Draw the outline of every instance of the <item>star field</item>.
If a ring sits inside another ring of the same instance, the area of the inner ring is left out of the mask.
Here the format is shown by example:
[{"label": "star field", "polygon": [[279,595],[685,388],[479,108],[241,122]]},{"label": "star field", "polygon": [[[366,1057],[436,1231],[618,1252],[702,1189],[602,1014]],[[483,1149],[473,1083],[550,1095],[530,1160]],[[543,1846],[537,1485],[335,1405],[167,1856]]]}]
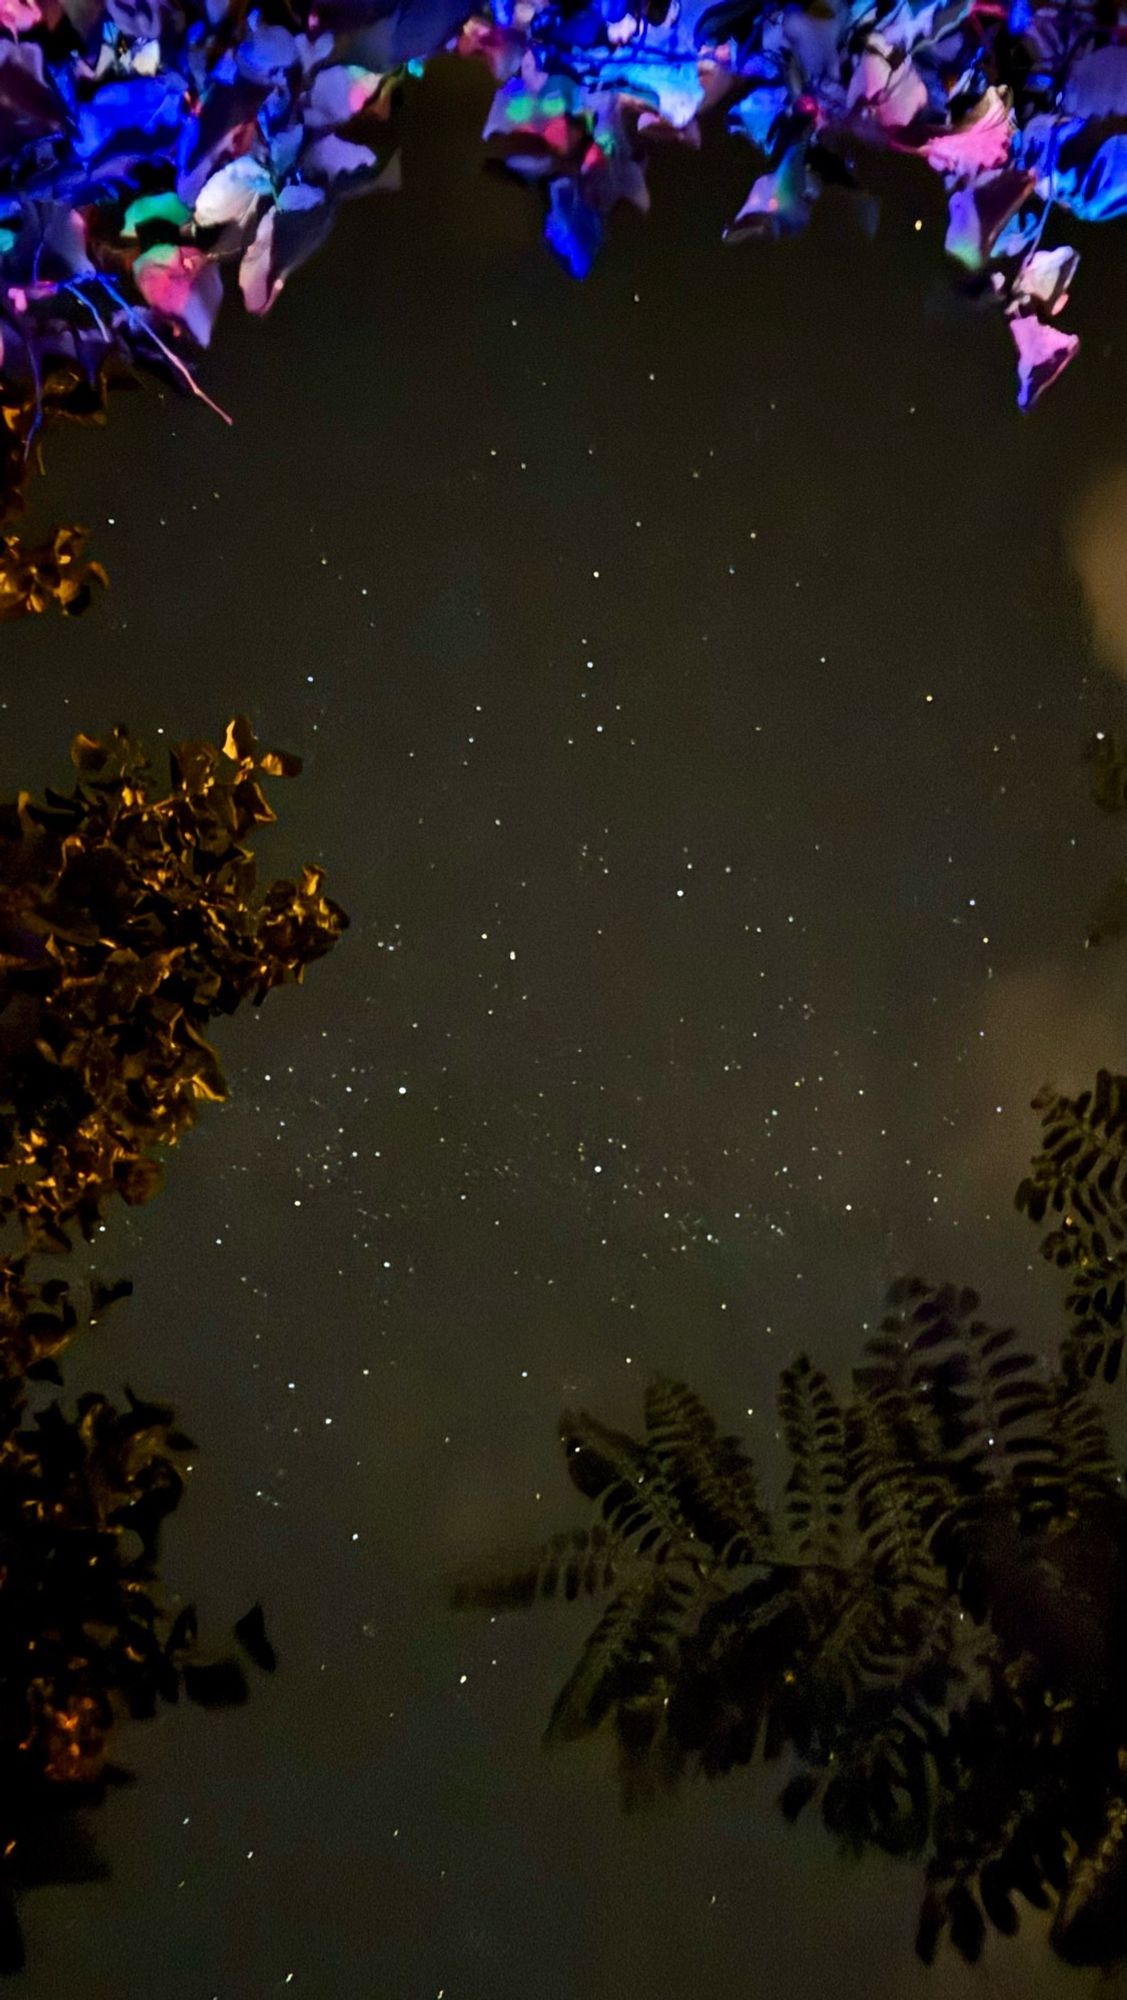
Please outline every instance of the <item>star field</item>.
[{"label": "star field", "polygon": [[[1081,948],[1091,900],[1121,857],[1085,795],[1079,744],[1122,710],[1120,687],[1095,661],[1066,549],[1069,504],[1098,476],[1124,363],[1098,354],[1025,426],[1009,408],[1005,340],[919,305],[936,217],[894,193],[875,246],[831,222],[779,253],[722,250],[712,225],[742,164],[671,160],[665,197],[581,291],[541,254],[525,193],[472,177],[473,82],[439,69],[426,85],[444,119],[417,119],[399,204],[346,215],[308,286],[297,279],[265,329],[232,327],[206,386],[238,419],[231,437],[178,403],[159,464],[151,415],[122,398],[107,435],[52,443],[52,498],[90,519],[114,588],[87,621],[6,642],[4,783],[49,780],[68,733],[121,718],[150,740],[211,732],[237,707],[306,762],[261,850],[264,870],[319,862],[353,929],[301,991],[219,1029],[232,1101],[200,1122],[149,1211],[113,1221],[96,1259],[134,1275],[136,1294],[76,1356],[68,1379],[169,1397],[199,1446],[164,1570],[217,1634],[259,1597],[281,1661],[277,1679],[230,1716],[176,1712],[129,1734],[123,1757],[139,1775],[98,1818],[111,1881],[29,1897],[27,1995],[145,2000],[669,2000],[837,1989],[847,2000],[898,2000],[928,1983],[911,1956],[913,1881],[887,1863],[847,1872],[821,1836],[781,1825],[771,1783],[734,1781],[644,1823],[623,1820],[598,1755],[556,1765],[538,1750],[544,1712],[574,1644],[565,1611],[533,1626],[449,1613],[447,1579],[460,1563],[556,1529],[570,1504],[555,1429],[568,1402],[631,1425],[651,1369],[685,1377],[771,1461],[776,1373],[799,1347],[844,1371],[898,1272],[973,1282],[991,1311],[1045,1338],[1054,1296],[1011,1197],[1036,1133],[1031,1094],[1121,1058],[1122,968]],[[1049,1996],[1065,1988],[1027,1939],[991,1961],[992,1993]],[[928,1991],[963,2000],[972,1976],[946,1966]]]}]

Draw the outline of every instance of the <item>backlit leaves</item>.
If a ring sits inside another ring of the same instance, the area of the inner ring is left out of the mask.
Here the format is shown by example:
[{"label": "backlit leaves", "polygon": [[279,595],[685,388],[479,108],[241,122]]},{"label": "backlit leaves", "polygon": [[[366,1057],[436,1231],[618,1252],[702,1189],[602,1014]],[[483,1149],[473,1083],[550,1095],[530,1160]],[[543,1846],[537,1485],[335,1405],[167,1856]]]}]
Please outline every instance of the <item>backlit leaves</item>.
[{"label": "backlit leaves", "polygon": [[620,1544],[614,1534],[599,1521],[588,1527],[565,1531],[530,1553],[514,1559],[491,1576],[467,1575],[455,1584],[451,1595],[455,1605],[494,1609],[509,1609],[529,1605],[541,1596],[549,1599],[561,1596],[568,1600],[610,1589],[622,1563]]},{"label": "backlit leaves", "polygon": [[1031,1175],[1018,1187],[1017,1202],[1036,1224],[1055,1216],[1060,1218],[1061,1237],[1050,1254],[1063,1266],[1076,1260],[1089,1236],[1105,1231],[1117,1242],[1123,1234],[1122,1210],[1127,1128],[1127,1080],[1100,1069],[1094,1088],[1071,1098],[1046,1086],[1032,1101],[1042,1118],[1042,1150],[1034,1160]]},{"label": "backlit leaves", "polygon": [[546,1742],[557,1743],[577,1739],[595,1728],[624,1702],[644,1699],[672,1664],[679,1606],[676,1583],[657,1569],[635,1578],[606,1608],[583,1650],[578,1663],[554,1703],[546,1734]]}]

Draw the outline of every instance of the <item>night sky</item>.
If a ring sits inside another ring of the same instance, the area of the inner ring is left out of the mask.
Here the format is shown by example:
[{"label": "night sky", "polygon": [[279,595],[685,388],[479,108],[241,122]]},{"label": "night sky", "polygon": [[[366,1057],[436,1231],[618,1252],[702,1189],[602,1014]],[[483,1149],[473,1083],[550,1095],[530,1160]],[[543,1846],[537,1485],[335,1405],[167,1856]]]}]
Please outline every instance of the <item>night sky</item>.
[{"label": "night sky", "polygon": [[942,191],[923,170],[889,186],[875,240],[842,196],[792,245],[724,248],[719,232],[747,189],[748,155],[721,142],[655,162],[651,218],[619,217],[592,279],[578,287],[541,246],[536,197],[480,167],[488,76],[440,62],[415,95],[400,194],[355,204],[263,325],[230,304],[202,378],[236,425],[156,388],[117,401],[108,432],[54,436],[37,514],[86,519],[113,586],[85,620],[17,626],[3,639],[3,791],[65,778],[69,736],[124,720],[146,740],[216,734],[236,709],[306,762],[261,850],[268,873],[320,860],[353,928],[304,986],[217,1030],[233,1094],[184,1144],[153,1207],[111,1220],[96,1261],[136,1293],[70,1352],[67,1383],[168,1397],[199,1444],[188,1495],[166,1538],[165,1574],[217,1640],[260,1597],[281,1665],[241,1712],[169,1711],[118,1741],[138,1780],[95,1818],[109,1880],[27,1898],[28,2000],[679,2000],[1005,1996],[1127,1991],[1053,1966],[1032,1919],[973,1976],[948,1956],[929,1974],[912,1956],[918,1872],[886,1861],[847,1866],[816,1826],[788,1829],[773,1805],[778,1777],[740,1776],[626,1820],[601,1745],[546,1759],[538,1737],[591,1618],[587,1608],[495,1622],[445,1608],[452,1570],[584,1519],[555,1438],[565,1404],[634,1426],[651,1369],[683,1376],[773,1465],[776,1373],[799,1348],[844,1374],[898,1272],[974,1283],[989,1315],[1051,1341],[1060,1289],[1011,1199],[1039,1129],[1027,1102],[1043,1080],[1079,1089],[1099,1063],[1124,1067],[1127,962],[1082,948],[1088,915],[1122,855],[1122,832],[1088,804],[1080,748],[1093,729],[1123,722],[1127,658],[1127,354],[1117,245],[1087,243],[1076,301],[1085,352],[1032,418],[1016,415],[1005,324],[955,297],[942,259]]}]

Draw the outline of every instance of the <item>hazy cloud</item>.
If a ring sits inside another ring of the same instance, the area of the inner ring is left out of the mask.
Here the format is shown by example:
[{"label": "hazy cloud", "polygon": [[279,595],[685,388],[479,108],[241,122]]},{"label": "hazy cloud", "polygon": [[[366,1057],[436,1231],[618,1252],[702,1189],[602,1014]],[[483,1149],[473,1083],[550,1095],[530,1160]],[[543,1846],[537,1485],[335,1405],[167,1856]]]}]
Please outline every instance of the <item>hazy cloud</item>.
[{"label": "hazy cloud", "polygon": [[1127,467],[1121,467],[1094,483],[1077,509],[1070,533],[1071,556],[1082,584],[1091,621],[1095,646],[1107,665],[1127,679]]}]

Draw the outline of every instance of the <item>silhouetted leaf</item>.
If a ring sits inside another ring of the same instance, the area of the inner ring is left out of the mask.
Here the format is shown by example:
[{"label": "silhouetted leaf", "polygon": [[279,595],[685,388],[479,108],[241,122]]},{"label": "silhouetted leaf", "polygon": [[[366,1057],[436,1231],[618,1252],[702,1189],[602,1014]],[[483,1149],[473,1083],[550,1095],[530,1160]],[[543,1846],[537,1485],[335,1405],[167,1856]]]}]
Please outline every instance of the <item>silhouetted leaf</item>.
[{"label": "silhouetted leaf", "polygon": [[240,1705],[247,1700],[249,1691],[243,1670],[235,1659],[230,1658],[208,1663],[186,1661],[182,1669],[184,1690],[190,1701],[205,1707],[220,1707]]},{"label": "silhouetted leaf", "polygon": [[803,1773],[791,1779],[780,1794],[779,1803],[781,1810],[788,1821],[795,1822],[804,1808],[816,1794],[818,1789],[818,1779],[811,1773]]},{"label": "silhouetted leaf", "polygon": [[277,1664],[275,1651],[266,1634],[262,1605],[256,1604],[235,1623],[234,1632],[244,1650],[255,1665],[265,1672],[273,1672]]},{"label": "silhouetted leaf", "polygon": [[196,1611],[194,1605],[185,1605],[178,1613],[171,1627],[165,1643],[166,1654],[173,1655],[184,1652],[190,1652],[195,1646],[198,1633],[198,1624]]},{"label": "silhouetted leaf", "polygon": [[106,1281],[95,1279],[90,1286],[92,1316],[99,1316],[115,1303],[121,1299],[131,1296],[133,1292],[133,1284],[131,1280]]},{"label": "silhouetted leaf", "polygon": [[511,1558],[505,1569],[483,1577],[475,1572],[461,1575],[453,1584],[451,1595],[454,1607],[474,1606],[494,1610],[522,1608],[532,1603],[539,1594],[548,1598],[562,1595],[569,1600],[612,1588],[623,1555],[618,1539],[599,1521],[586,1528],[562,1532],[534,1551]]},{"label": "silhouetted leaf", "polygon": [[30,1381],[45,1381],[61,1387],[63,1383],[62,1372],[57,1362],[49,1357],[30,1364],[26,1370],[26,1378]]},{"label": "silhouetted leaf", "polygon": [[786,1490],[787,1525],[801,1557],[831,1562],[837,1557],[842,1543],[847,1477],[843,1418],[827,1378],[803,1356],[781,1374],[779,1409],[793,1463]]}]

